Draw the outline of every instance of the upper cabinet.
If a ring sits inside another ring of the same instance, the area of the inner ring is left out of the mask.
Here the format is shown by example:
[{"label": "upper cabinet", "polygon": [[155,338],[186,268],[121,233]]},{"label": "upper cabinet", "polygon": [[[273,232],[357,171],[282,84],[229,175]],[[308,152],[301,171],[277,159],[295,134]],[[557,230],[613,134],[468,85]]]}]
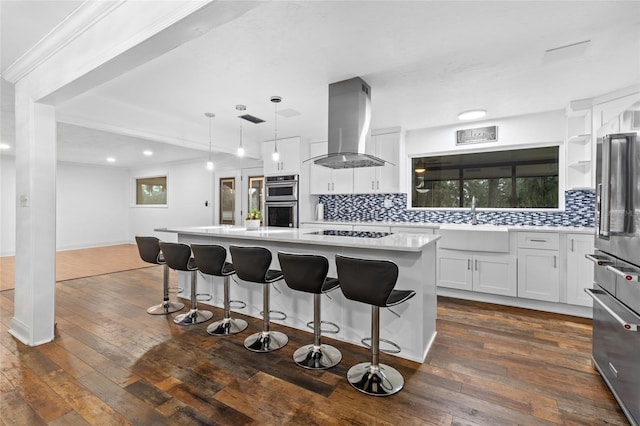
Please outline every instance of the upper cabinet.
[{"label": "upper cabinet", "polygon": [[295,137],[291,138],[277,139],[277,148],[279,155],[279,161],[274,161],[271,156],[275,150],[275,141],[265,141],[262,146],[262,152],[264,175],[299,174],[301,169],[301,142],[300,137]]},{"label": "upper cabinet", "polygon": [[382,167],[369,167],[353,169],[354,176],[353,187],[353,193],[395,193],[399,192],[399,174],[400,144],[401,134],[399,130],[393,132],[374,134],[371,139],[371,143],[366,148],[366,153],[382,159],[389,162]]},{"label": "upper cabinet", "polygon": [[[333,169],[311,163],[310,166],[309,192],[314,195],[323,194],[348,194],[353,193],[353,169]],[[310,157],[311,158],[327,154],[328,150],[328,142],[315,142],[309,145]]]},{"label": "upper cabinet", "polygon": [[572,103],[567,110],[566,158],[566,189],[581,189],[594,187],[594,173],[592,125],[592,120],[591,105],[586,105],[581,108]]}]

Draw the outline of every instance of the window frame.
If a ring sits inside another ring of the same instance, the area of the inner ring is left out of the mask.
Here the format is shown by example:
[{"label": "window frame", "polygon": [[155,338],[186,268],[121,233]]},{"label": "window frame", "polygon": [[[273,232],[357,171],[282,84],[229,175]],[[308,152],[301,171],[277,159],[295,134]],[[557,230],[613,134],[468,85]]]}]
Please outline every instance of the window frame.
[{"label": "window frame", "polygon": [[[159,174],[147,175],[140,175],[131,177],[131,207],[138,208],[167,208],[169,204],[169,175],[160,173]],[[152,179],[155,178],[164,178],[167,190],[166,198],[166,203],[162,204],[138,204],[137,202],[138,180],[143,179]]]},{"label": "window frame", "polygon": [[497,147],[482,149],[462,149],[450,151],[443,151],[427,153],[420,153],[410,154],[407,159],[405,179],[407,191],[406,209],[410,211],[469,211],[468,207],[412,207],[413,163],[414,158],[473,154],[488,153],[499,151],[506,151],[556,147],[558,148],[558,208],[504,208],[478,207],[477,211],[498,212],[547,212],[551,213],[564,212],[566,208],[565,201],[565,175],[566,171],[565,152],[565,147],[563,142],[552,142],[543,144],[526,144],[501,147],[501,149],[496,149]]}]

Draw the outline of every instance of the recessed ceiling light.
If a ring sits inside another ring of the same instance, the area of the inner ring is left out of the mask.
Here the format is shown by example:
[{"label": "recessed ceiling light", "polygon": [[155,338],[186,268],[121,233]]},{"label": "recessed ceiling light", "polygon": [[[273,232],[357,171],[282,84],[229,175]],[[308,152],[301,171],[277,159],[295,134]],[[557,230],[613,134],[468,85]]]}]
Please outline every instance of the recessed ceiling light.
[{"label": "recessed ceiling light", "polygon": [[153,154],[153,152],[149,150],[145,150],[144,152],[143,150],[143,154],[146,156],[152,156]]},{"label": "recessed ceiling light", "polygon": [[0,143],[0,149],[3,150],[7,150],[11,148],[9,144],[4,143]]},{"label": "recessed ceiling light", "polygon": [[113,157],[109,157],[105,160],[108,162],[112,163],[116,161],[117,160]]},{"label": "recessed ceiling light", "polygon": [[481,118],[485,116],[486,116],[486,110],[482,109],[478,109],[474,110],[471,110],[462,112],[458,114],[458,118],[461,120],[471,120]]}]

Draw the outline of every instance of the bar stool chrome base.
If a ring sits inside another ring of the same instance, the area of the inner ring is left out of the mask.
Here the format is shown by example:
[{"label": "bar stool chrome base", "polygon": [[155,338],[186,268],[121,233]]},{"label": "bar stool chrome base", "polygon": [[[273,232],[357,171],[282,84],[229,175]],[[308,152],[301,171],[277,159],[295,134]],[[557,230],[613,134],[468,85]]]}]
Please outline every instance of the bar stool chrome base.
[{"label": "bar stool chrome base", "polygon": [[180,302],[176,302],[164,301],[161,303],[148,308],[147,311],[148,314],[157,315],[165,315],[182,310],[185,305]]},{"label": "bar stool chrome base", "polygon": [[262,353],[275,351],[285,346],[288,342],[288,337],[283,333],[275,331],[270,331],[264,332],[254,333],[245,339],[244,346],[249,350]]},{"label": "bar stool chrome base", "polygon": [[219,336],[236,334],[242,332],[247,328],[248,324],[245,320],[241,319],[231,318],[226,318],[215,322],[211,324],[207,327],[207,331],[209,334]]},{"label": "bar stool chrome base", "polygon": [[385,364],[379,364],[376,368],[369,362],[356,364],[347,371],[347,378],[351,385],[359,391],[372,396],[388,396],[399,392],[404,387],[404,380],[401,374],[395,369]]},{"label": "bar stool chrome base", "polygon": [[213,317],[213,313],[205,310],[191,309],[188,313],[177,315],[174,319],[174,323],[181,325],[191,325],[201,323],[208,321]]},{"label": "bar stool chrome base", "polygon": [[293,354],[293,358],[297,365],[304,368],[311,369],[327,369],[335,366],[340,363],[342,356],[341,352],[333,346],[322,344],[319,347],[312,344],[308,344],[297,349]]}]

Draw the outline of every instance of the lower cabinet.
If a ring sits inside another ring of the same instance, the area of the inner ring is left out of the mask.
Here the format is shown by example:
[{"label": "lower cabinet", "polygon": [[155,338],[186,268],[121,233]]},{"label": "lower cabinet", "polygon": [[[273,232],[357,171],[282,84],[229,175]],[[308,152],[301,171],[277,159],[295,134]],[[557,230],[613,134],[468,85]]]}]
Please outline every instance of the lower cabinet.
[{"label": "lower cabinet", "polygon": [[593,253],[594,247],[594,238],[592,235],[578,234],[567,234],[566,238],[566,251],[567,255],[566,264],[566,302],[573,305],[592,306],[592,299],[583,289],[593,287],[594,273],[594,263],[584,257],[585,255]]},{"label": "lower cabinet", "polygon": [[439,249],[437,257],[437,285],[442,287],[510,296],[516,296],[517,292],[516,277],[516,257],[506,254],[480,254],[473,252],[467,252],[443,249]]},{"label": "lower cabinet", "polygon": [[555,250],[526,249],[520,248],[518,251],[518,297],[534,299],[555,302],[560,302],[560,283],[559,252]]}]

